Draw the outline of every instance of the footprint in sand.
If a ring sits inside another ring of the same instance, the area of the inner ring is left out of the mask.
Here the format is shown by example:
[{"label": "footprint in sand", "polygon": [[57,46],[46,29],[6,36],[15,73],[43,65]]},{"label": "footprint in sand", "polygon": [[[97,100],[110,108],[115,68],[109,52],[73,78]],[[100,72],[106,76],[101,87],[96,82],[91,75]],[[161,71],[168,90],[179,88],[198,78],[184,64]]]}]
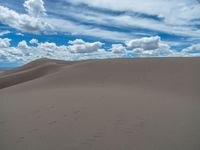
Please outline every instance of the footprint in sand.
[{"label": "footprint in sand", "polygon": [[51,125],[56,124],[58,122],[56,121],[52,121],[47,124]]},{"label": "footprint in sand", "polygon": [[56,106],[51,105],[53,106],[50,106],[46,109],[49,111],[56,108],[54,107]]},{"label": "footprint in sand", "polygon": [[24,137],[19,137],[19,140],[24,140],[26,138]]},{"label": "footprint in sand", "polygon": [[31,130],[30,129],[30,133],[36,132],[40,130],[36,128]]},{"label": "footprint in sand", "polygon": [[88,140],[88,142],[93,143],[97,142],[99,140],[101,140],[99,139],[103,136],[103,132],[97,132],[93,134]]},{"label": "footprint in sand", "polygon": [[103,130],[105,129],[101,130],[100,130],[93,134],[93,138],[99,139],[103,136],[104,132]]},{"label": "footprint in sand", "polygon": [[97,140],[101,138],[101,135],[97,134],[96,134],[92,136],[95,140]]},{"label": "footprint in sand", "polygon": [[68,115],[66,114],[62,115],[65,117],[68,117]]},{"label": "footprint in sand", "polygon": [[78,110],[72,113],[77,114],[78,114],[82,111]]},{"label": "footprint in sand", "polygon": [[39,115],[34,118],[39,119],[42,117]]}]

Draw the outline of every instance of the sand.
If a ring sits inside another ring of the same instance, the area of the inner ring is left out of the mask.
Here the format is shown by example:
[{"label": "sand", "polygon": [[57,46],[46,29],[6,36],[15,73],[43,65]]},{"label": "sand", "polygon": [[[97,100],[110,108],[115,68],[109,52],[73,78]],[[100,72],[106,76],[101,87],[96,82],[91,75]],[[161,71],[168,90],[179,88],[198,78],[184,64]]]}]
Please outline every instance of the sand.
[{"label": "sand", "polygon": [[122,59],[92,60],[76,62],[68,62],[53,60],[43,59],[35,61],[15,70],[5,72],[0,75],[0,149],[3,150],[200,150],[200,69],[200,58],[143,58],[141,59]]}]

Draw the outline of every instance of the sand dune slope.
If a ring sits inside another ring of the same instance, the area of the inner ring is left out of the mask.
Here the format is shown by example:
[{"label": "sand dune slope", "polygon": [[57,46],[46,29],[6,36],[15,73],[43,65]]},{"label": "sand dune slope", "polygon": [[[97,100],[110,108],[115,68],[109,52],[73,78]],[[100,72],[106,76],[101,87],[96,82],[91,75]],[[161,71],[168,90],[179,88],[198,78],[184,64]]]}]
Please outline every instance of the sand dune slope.
[{"label": "sand dune slope", "polygon": [[0,77],[0,149],[5,150],[112,150],[199,150],[200,148],[200,86],[200,58],[150,58],[146,59],[120,59],[98,60],[92,60],[76,62],[68,62],[44,59],[33,62],[15,70],[3,73]]},{"label": "sand dune slope", "polygon": [[21,83],[39,78],[40,77],[54,73],[64,66],[70,65],[72,62],[59,61],[55,60],[44,59],[40,59],[35,61],[34,61],[21,67],[17,68],[13,70],[6,71],[0,74],[0,89],[4,88]]}]

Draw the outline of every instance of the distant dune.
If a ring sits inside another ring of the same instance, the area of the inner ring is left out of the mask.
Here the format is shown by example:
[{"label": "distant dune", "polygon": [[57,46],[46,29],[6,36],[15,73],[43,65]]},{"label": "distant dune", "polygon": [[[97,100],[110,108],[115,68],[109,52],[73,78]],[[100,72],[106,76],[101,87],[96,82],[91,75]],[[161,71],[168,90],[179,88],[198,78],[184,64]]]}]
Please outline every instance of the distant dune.
[{"label": "distant dune", "polygon": [[36,79],[43,76],[48,75],[57,71],[62,67],[72,63],[72,62],[61,61],[45,59],[39,59],[23,66],[12,70],[6,71],[3,72],[0,77],[0,89],[3,88],[11,86],[17,84],[32,80]]},{"label": "distant dune", "polygon": [[44,59],[37,60],[19,68],[1,73],[0,76],[0,149],[5,150],[200,150],[200,58],[196,58],[164,58],[118,59],[92,60],[72,62]]}]

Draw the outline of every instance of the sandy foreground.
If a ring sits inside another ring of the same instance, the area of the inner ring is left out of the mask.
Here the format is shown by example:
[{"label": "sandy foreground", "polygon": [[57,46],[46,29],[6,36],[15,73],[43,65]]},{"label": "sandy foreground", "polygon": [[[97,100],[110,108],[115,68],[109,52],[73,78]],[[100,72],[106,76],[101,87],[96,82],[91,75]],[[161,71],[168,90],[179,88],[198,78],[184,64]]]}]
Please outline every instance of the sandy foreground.
[{"label": "sandy foreground", "polygon": [[0,74],[0,150],[200,150],[200,58],[148,58],[146,59],[122,59],[92,60],[76,62],[70,62],[42,59],[35,61],[15,70],[4,72]]}]

